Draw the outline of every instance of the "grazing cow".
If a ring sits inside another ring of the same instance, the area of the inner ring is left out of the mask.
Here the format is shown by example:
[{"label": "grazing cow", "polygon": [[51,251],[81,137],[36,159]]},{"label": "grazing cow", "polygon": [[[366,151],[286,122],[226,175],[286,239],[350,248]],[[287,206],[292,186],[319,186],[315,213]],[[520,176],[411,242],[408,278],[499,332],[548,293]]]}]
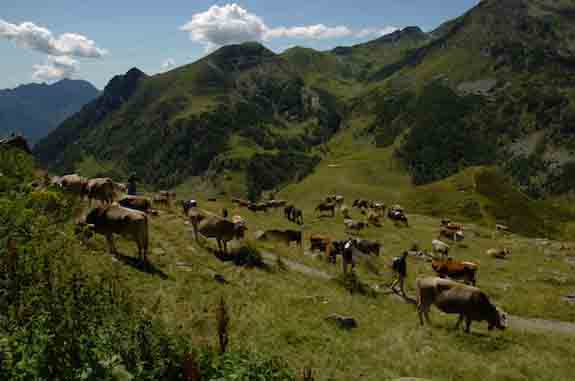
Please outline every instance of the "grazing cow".
[{"label": "grazing cow", "polygon": [[366,200],[356,199],[352,205],[352,207],[355,207],[361,209],[366,209],[370,208],[373,204],[373,202],[369,200]]},{"label": "grazing cow", "polygon": [[309,239],[310,241],[310,250],[313,251],[317,250],[322,251],[326,251],[327,249],[331,244],[332,240],[329,236],[325,235],[317,234],[312,234]]},{"label": "grazing cow", "polygon": [[350,210],[348,206],[346,205],[342,205],[340,208],[341,215],[342,215],[344,219],[351,219],[350,212]]},{"label": "grazing cow", "polygon": [[220,252],[227,255],[227,242],[235,238],[238,239],[242,239],[247,228],[245,224],[237,223],[215,216],[211,216],[203,219],[199,224],[197,230],[200,234],[207,238],[215,238],[217,242]]},{"label": "grazing cow", "polygon": [[454,231],[463,231],[464,229],[464,228],[463,224],[449,222],[442,226],[446,229]]},{"label": "grazing cow", "polygon": [[142,212],[147,213],[151,210],[152,205],[151,201],[147,198],[139,196],[126,196],[118,202],[120,206],[130,209],[135,210]]},{"label": "grazing cow", "polygon": [[284,207],[287,205],[287,201],[283,200],[270,200],[264,203],[269,208],[275,209],[278,208]]},{"label": "grazing cow", "polygon": [[382,225],[379,219],[379,215],[375,212],[376,211],[370,210],[367,215],[367,220],[369,224],[377,227],[381,227]]},{"label": "grazing cow", "polygon": [[139,259],[144,263],[147,263],[147,257],[149,242],[148,223],[148,219],[145,213],[129,209],[116,205],[111,205],[107,206],[100,206],[92,210],[86,217],[85,222],[95,233],[106,236],[110,251],[115,254],[118,254],[112,235],[117,234],[133,241],[137,243]]},{"label": "grazing cow", "polygon": [[60,186],[62,189],[64,191],[78,197],[82,197],[86,195],[87,191],[88,180],[87,179],[76,174],[70,174],[72,175],[67,175],[54,179],[55,184]]},{"label": "grazing cow", "polygon": [[86,190],[90,203],[94,200],[99,201],[104,204],[109,204],[115,201],[116,195],[116,186],[114,182],[109,178],[97,178],[91,179],[87,182]]},{"label": "grazing cow", "polygon": [[450,280],[439,278],[418,278],[416,283],[417,285],[417,301],[418,313],[421,325],[425,325],[423,317],[425,314],[425,320],[430,324],[429,313],[431,305],[435,305],[440,310],[445,313],[452,314],[458,314],[459,318],[456,327],[457,329],[464,318],[466,322],[465,332],[470,332],[471,321],[487,321],[489,330],[497,328],[502,330],[506,328],[507,322],[507,315],[490,302],[486,294],[476,287],[466,286]]},{"label": "grazing cow", "polygon": [[388,218],[395,221],[399,222],[403,222],[406,226],[409,226],[408,220],[404,213],[402,209],[396,209],[392,208],[388,210]]},{"label": "grazing cow", "polygon": [[268,206],[264,203],[250,203],[248,207],[249,210],[255,213],[255,212],[262,211],[267,213]]},{"label": "grazing cow", "polygon": [[387,208],[385,204],[383,203],[374,203],[372,206],[372,208],[378,216],[383,217],[385,216],[385,212]]},{"label": "grazing cow", "polygon": [[181,204],[184,215],[186,215],[187,216],[190,209],[193,208],[197,207],[197,201],[192,199],[190,200],[181,201]]},{"label": "grazing cow", "polygon": [[449,239],[453,241],[460,241],[464,239],[464,235],[463,231],[459,230],[454,230],[443,228],[441,228],[439,233],[439,237],[437,238],[444,238]]},{"label": "grazing cow", "polygon": [[334,203],[339,206],[341,206],[343,203],[345,199],[344,196],[338,195],[330,195],[325,198],[324,202],[329,203]]},{"label": "grazing cow", "polygon": [[443,256],[447,256],[449,252],[450,246],[445,243],[439,240],[436,239],[432,241],[433,254],[434,253],[439,253]]},{"label": "grazing cow", "polygon": [[161,206],[168,208],[170,207],[170,199],[164,195],[160,194],[156,194],[153,198],[153,204],[158,207]]},{"label": "grazing cow", "polygon": [[487,250],[486,254],[494,258],[500,259],[504,259],[509,255],[511,254],[511,250],[508,248],[496,249],[492,248],[492,249]]},{"label": "grazing cow", "polygon": [[368,240],[362,239],[354,239],[354,244],[355,246],[360,252],[368,255],[373,254],[377,256],[381,255],[380,254],[381,246],[380,242]]},{"label": "grazing cow", "polygon": [[302,245],[302,232],[293,230],[283,230],[271,229],[273,230],[268,230],[264,232],[264,234],[259,239],[264,240],[279,241],[285,243],[288,247],[294,241],[300,248]]},{"label": "grazing cow", "polygon": [[335,215],[335,210],[336,206],[335,203],[332,203],[322,202],[315,208],[315,212],[319,212],[321,216],[324,212],[331,212],[331,217],[334,217]]},{"label": "grazing cow", "polygon": [[171,201],[176,200],[177,196],[176,192],[163,190],[159,192],[159,195],[165,197]]},{"label": "grazing cow", "polygon": [[476,274],[479,267],[477,263],[465,261],[454,261],[451,257],[446,259],[436,260],[437,259],[432,260],[432,269],[441,277],[448,277],[457,280],[462,280],[466,283],[473,285],[476,285]]},{"label": "grazing cow", "polygon": [[345,219],[344,222],[346,230],[351,230],[360,231],[367,227],[366,223],[362,221],[356,221],[349,219]]}]

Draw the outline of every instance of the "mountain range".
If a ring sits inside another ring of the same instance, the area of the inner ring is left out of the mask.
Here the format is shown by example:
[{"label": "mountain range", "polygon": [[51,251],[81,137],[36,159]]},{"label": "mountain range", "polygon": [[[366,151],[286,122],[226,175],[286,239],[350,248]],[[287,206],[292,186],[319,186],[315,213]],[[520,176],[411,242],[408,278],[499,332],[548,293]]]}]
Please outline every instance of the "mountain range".
[{"label": "mountain range", "polygon": [[22,134],[32,143],[46,136],[62,122],[80,110],[83,105],[90,102],[99,96],[99,92],[91,83],[81,80],[64,79],[52,84],[39,83],[26,84],[13,89],[0,90],[0,136],[6,135],[13,132]]},{"label": "mountain range", "polygon": [[79,171],[89,175],[125,176],[135,172],[144,182],[160,187],[172,187],[185,182],[214,187],[228,194],[246,194],[255,199],[264,191],[304,179],[324,158],[334,137],[345,134],[379,148],[388,148],[416,186],[443,180],[473,166],[499,166],[528,196],[539,197],[569,193],[575,185],[575,6],[567,0],[484,0],[461,16],[427,33],[416,27],[408,27],[367,43],[325,51],[296,47],[277,55],[257,42],[225,46],[194,63],[150,77],[135,68],[112,79],[102,94],[37,144],[35,154],[44,164],[56,171]]}]

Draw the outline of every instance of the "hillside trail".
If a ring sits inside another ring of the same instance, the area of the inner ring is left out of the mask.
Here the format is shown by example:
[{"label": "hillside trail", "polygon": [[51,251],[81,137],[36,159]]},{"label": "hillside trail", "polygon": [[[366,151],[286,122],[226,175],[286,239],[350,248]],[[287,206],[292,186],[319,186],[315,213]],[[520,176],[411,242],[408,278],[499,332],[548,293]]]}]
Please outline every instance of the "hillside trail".
[{"label": "hillside trail", "polygon": [[[575,335],[575,323],[541,319],[525,318],[517,316],[508,315],[508,320],[509,328],[517,331],[545,333],[544,332],[572,335]],[[314,278],[326,280],[335,280],[334,276],[326,272],[282,257],[281,259],[288,269]],[[413,298],[404,298],[397,294],[372,287],[378,293],[391,296],[396,300],[414,304]],[[278,256],[269,252],[262,252],[262,256],[268,265],[272,265],[276,263]]]}]

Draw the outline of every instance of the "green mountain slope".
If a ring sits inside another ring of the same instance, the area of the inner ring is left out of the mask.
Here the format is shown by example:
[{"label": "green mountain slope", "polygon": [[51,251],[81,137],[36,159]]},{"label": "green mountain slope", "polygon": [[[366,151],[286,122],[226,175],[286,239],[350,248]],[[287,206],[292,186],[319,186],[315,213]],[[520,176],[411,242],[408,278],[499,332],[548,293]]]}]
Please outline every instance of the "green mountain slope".
[{"label": "green mountain slope", "polygon": [[[60,129],[39,144],[36,151],[39,158],[56,170],[90,169],[86,162],[96,162],[92,169],[97,172],[113,165],[115,176],[121,176],[134,171],[143,181],[163,186],[174,186],[191,176],[206,175],[220,176],[228,170],[245,173],[248,189],[255,197],[261,190],[261,186],[272,187],[282,182],[303,176],[318,161],[311,149],[324,142],[340,127],[341,117],[337,111],[335,101],[328,93],[308,87],[288,62],[259,44],[247,43],[222,48],[197,62],[158,76],[150,77],[129,73],[123,77],[128,84],[133,84],[133,90],[120,97],[121,101],[107,107],[106,99],[117,99],[116,91],[123,92],[122,85],[117,89],[112,85],[120,79],[112,80],[101,98],[89,106],[93,113],[83,112],[63,124]],[[257,166],[249,163],[255,157]]]},{"label": "green mountain slope", "polygon": [[325,52],[293,47],[279,56],[256,43],[227,46],[190,65],[153,77],[126,74],[129,92],[108,85],[102,97],[70,120],[38,145],[36,153],[45,164],[58,171],[80,171],[88,175],[106,174],[121,177],[135,171],[145,182],[164,187],[185,184],[201,185],[206,189],[256,197],[262,192],[304,178],[321,159],[326,142],[341,128],[351,128],[353,139],[370,142],[378,148],[389,148],[390,158],[397,159],[413,184],[422,185],[445,179],[473,166],[499,166],[532,198],[570,192],[575,171],[575,83],[571,80],[575,65],[573,3],[545,0],[483,1],[460,17],[447,22],[428,34],[412,26],[370,42]]}]

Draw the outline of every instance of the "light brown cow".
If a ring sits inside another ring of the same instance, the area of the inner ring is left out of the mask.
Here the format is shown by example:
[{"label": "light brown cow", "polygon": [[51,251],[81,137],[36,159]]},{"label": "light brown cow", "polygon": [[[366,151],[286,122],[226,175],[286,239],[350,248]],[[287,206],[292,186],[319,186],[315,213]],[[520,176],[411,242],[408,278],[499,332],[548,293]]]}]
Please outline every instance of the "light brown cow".
[{"label": "light brown cow", "polygon": [[494,258],[501,259],[505,259],[507,256],[511,254],[511,249],[507,248],[503,248],[497,249],[493,248],[486,251],[486,254]]},{"label": "light brown cow", "polygon": [[147,198],[140,196],[127,196],[119,200],[118,204],[123,207],[134,210],[140,211],[145,213],[149,213],[151,211],[152,205],[151,201]]},{"label": "light brown cow", "polygon": [[284,230],[272,229],[266,231],[261,235],[259,239],[262,240],[277,241],[282,242],[288,246],[294,241],[299,247],[302,247],[302,232],[293,230]]},{"label": "light brown cow", "polygon": [[91,205],[92,200],[97,200],[104,204],[109,204],[115,201],[116,195],[116,186],[114,182],[109,178],[95,178],[89,180],[86,187],[86,191]]},{"label": "light brown cow", "polygon": [[215,216],[211,216],[203,219],[198,226],[198,232],[206,238],[215,238],[217,242],[220,252],[227,255],[227,242],[235,238],[238,239],[242,239],[247,228],[244,224],[234,223],[226,219]]},{"label": "light brown cow", "polygon": [[470,332],[470,326],[472,321],[487,321],[489,330],[494,328],[505,329],[507,319],[506,314],[501,311],[490,302],[486,294],[478,288],[464,285],[450,280],[439,278],[418,278],[416,283],[417,285],[417,301],[418,313],[421,325],[425,325],[423,317],[425,314],[425,320],[430,324],[429,313],[430,305],[434,305],[443,312],[450,314],[458,314],[459,318],[456,327],[458,328],[464,318],[466,322],[466,331]]},{"label": "light brown cow", "polygon": [[63,192],[64,191],[78,197],[85,197],[87,190],[88,181],[87,179],[76,174],[69,174],[53,180],[62,188]]},{"label": "light brown cow", "polygon": [[117,234],[133,241],[137,243],[139,259],[144,263],[147,263],[148,245],[149,247],[148,219],[145,213],[125,208],[118,205],[111,205],[107,206],[100,206],[94,209],[86,216],[85,223],[97,233],[106,236],[110,251],[115,254],[118,254],[112,235]]}]

